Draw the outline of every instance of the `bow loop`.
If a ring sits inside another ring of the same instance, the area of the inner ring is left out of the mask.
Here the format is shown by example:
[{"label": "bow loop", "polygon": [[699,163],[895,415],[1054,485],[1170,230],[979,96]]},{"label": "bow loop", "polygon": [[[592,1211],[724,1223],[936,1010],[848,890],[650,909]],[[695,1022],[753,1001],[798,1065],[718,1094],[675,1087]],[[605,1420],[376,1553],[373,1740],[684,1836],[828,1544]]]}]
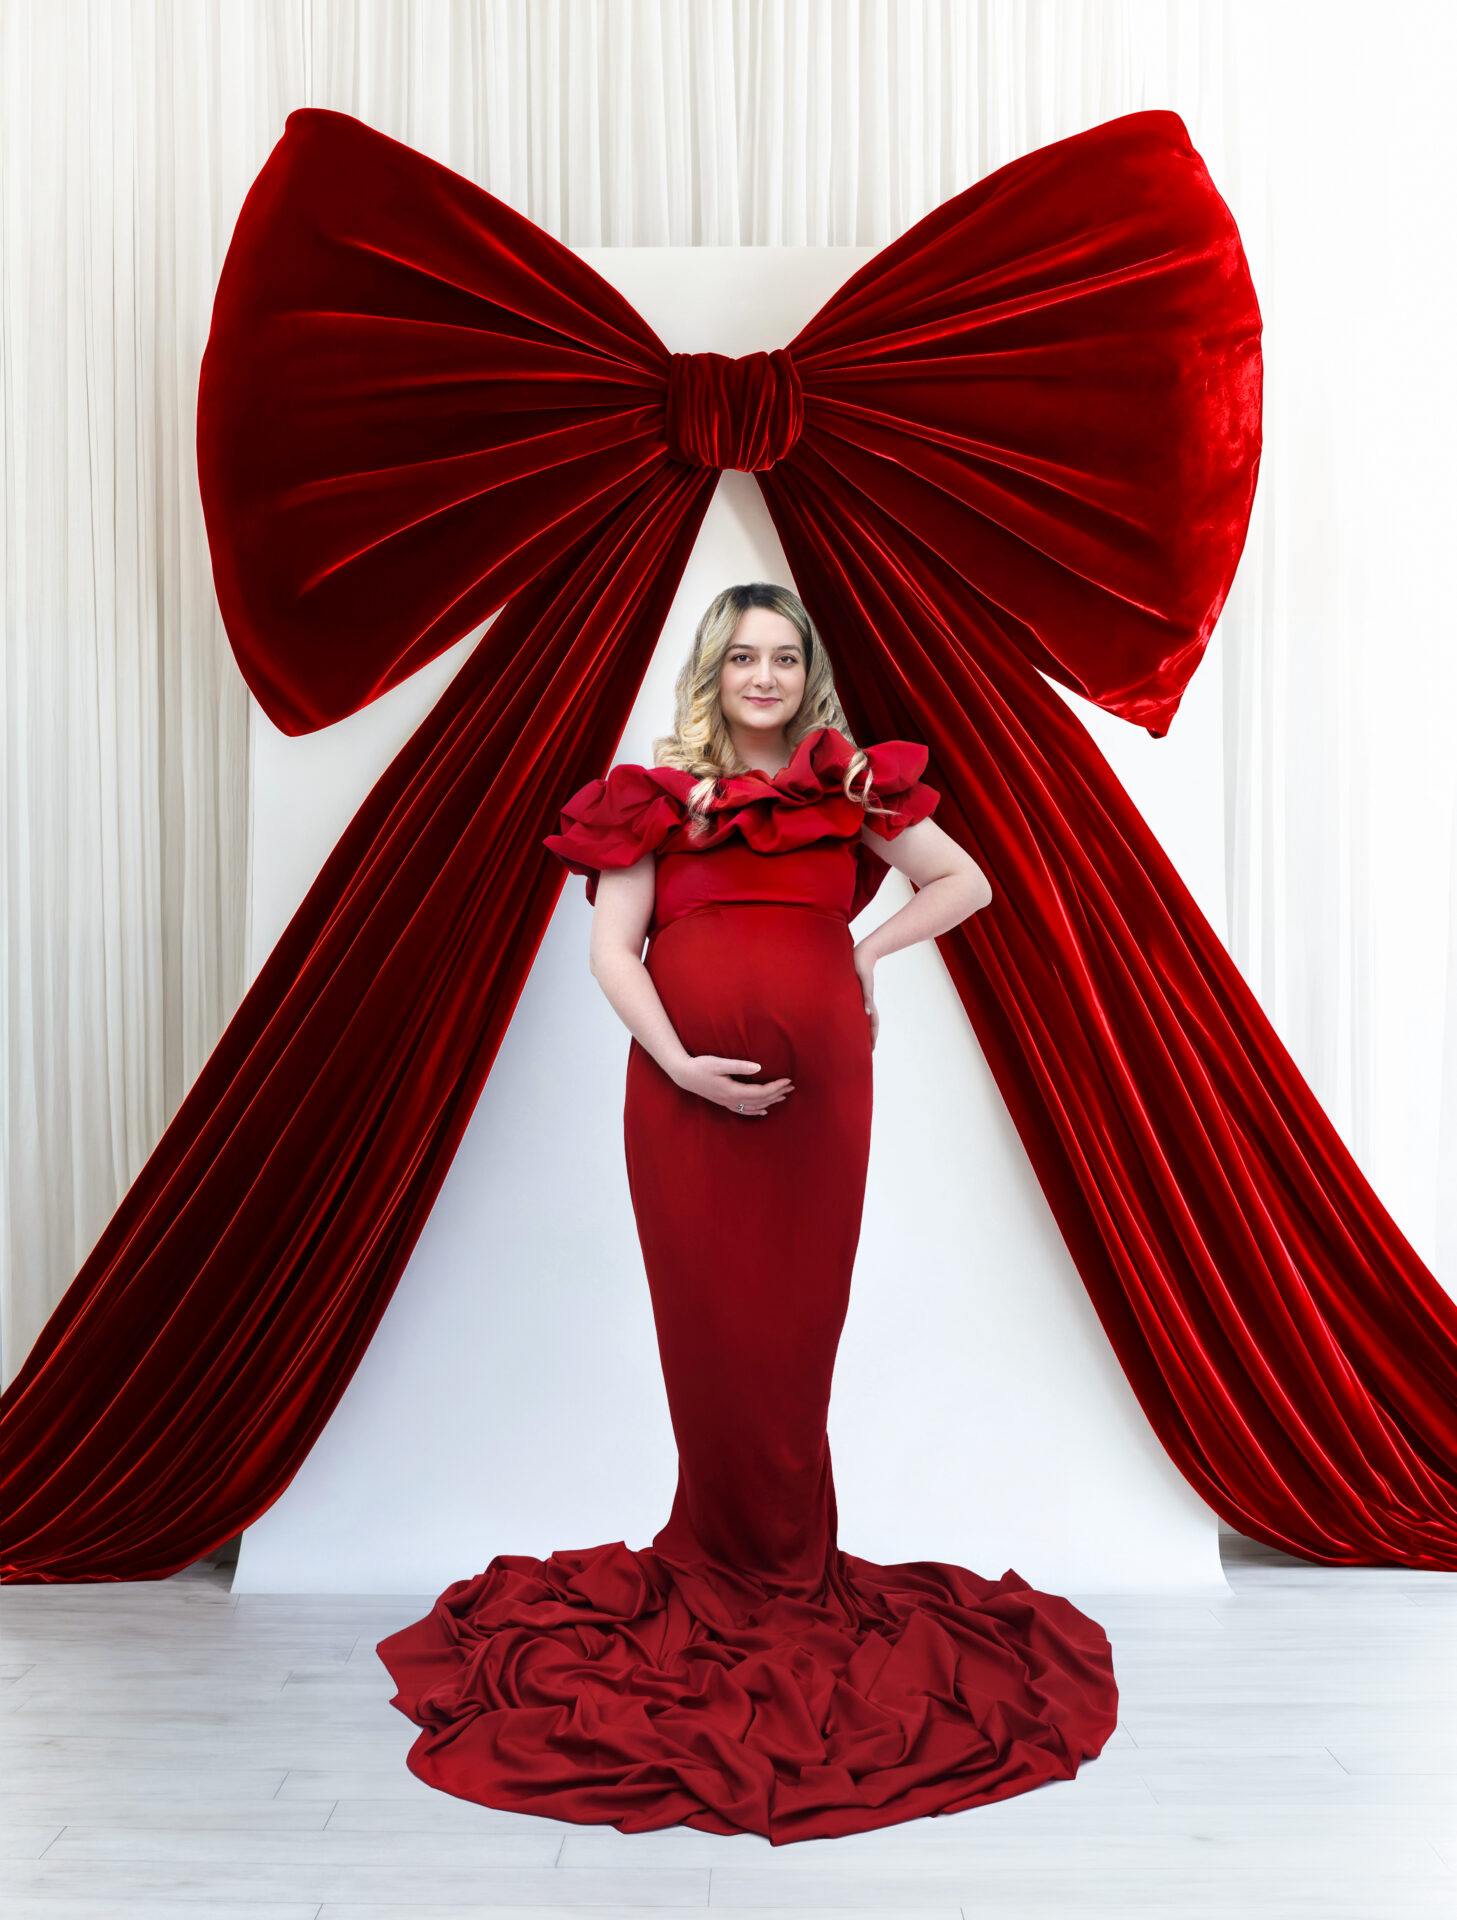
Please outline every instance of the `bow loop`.
[{"label": "bow loop", "polygon": [[851,277],[783,349],[740,356],[671,353],[629,302],[570,249],[460,176],[344,114],[297,108],[242,208],[220,281],[199,387],[199,479],[223,621],[245,677],[274,722],[292,734],[335,722],[405,678],[602,530],[704,511],[720,469],[753,471],[778,528],[854,525],[878,564],[908,539],[943,572],[956,626],[1154,734],[1165,732],[1223,605],[1248,521],[1259,455],[1259,312],[1234,223],[1175,114],[1126,115],[1014,161],[928,214]]},{"label": "bow loop", "polygon": [[804,424],[804,397],[798,373],[788,348],[733,358],[715,353],[672,354],[669,360],[665,431],[669,453],[688,466],[758,472],[771,468],[796,446]]}]

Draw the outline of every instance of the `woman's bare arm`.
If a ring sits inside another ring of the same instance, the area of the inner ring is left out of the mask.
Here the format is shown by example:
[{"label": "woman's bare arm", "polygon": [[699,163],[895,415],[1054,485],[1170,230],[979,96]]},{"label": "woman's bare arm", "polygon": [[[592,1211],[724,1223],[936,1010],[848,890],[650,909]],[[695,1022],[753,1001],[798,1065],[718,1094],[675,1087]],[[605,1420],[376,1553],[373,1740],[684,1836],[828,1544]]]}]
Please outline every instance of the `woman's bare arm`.
[{"label": "woman's bare arm", "polygon": [[873,989],[874,967],[879,958],[951,929],[991,902],[993,892],[984,872],[964,849],[930,818],[919,821],[888,842],[867,825],[860,830],[863,841],[893,867],[906,874],[918,890],[909,901],[857,943],[853,952],[874,1044],[879,1024]]},{"label": "woman's bare arm", "polygon": [[861,838],[884,860],[908,877],[918,890],[898,911],[864,937],[857,947],[876,959],[949,930],[991,902],[992,892],[987,876],[967,852],[929,817],[904,830],[894,840],[886,841],[867,825],[861,829]]},{"label": "woman's bare arm", "polygon": [[604,870],[598,878],[590,944],[590,970],[624,1025],[677,1085],[737,1113],[742,1105],[744,1118],[763,1117],[794,1089],[788,1078],[760,1084],[732,1078],[759,1072],[759,1062],[688,1053],[675,1030],[641,956],[654,906],[656,856],[650,853],[630,867]]}]

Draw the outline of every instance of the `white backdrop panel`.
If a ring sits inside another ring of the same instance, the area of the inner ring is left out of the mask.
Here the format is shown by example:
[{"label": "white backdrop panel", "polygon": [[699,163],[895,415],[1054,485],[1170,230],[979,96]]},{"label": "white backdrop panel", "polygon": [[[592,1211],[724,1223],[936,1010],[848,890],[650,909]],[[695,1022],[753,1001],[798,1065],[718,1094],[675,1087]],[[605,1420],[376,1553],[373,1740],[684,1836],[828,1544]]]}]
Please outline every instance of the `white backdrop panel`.
[{"label": "white backdrop panel", "polygon": [[[500,1053],[425,1229],[361,1366],[291,1487],[243,1537],[235,1589],[433,1594],[502,1553],[542,1553],[618,1539],[644,1546],[668,1514],[676,1462],[622,1158],[622,1100],[628,1037],[586,970],[590,912],[578,878],[569,879]],[[882,964],[872,1160],[849,1318],[838,1361],[830,1427],[844,1546],[877,1561],[936,1557],[1071,1593],[1222,1585],[1215,1518],[1169,1462],[1136,1403],[1097,1321],[937,951],[927,943]],[[354,809],[474,644],[474,636],[365,711],[313,737],[286,739],[255,709],[251,969],[256,973]],[[872,249],[583,249],[674,348],[741,353],[785,343]],[[1219,660],[1214,647],[1163,743],[1072,699],[1217,929],[1224,930]],[[791,576],[751,476],[727,474],[718,490],[616,756],[646,763],[671,714],[672,681],[704,605],[728,581]],[[894,911],[910,889],[893,873],[861,925]]]}]

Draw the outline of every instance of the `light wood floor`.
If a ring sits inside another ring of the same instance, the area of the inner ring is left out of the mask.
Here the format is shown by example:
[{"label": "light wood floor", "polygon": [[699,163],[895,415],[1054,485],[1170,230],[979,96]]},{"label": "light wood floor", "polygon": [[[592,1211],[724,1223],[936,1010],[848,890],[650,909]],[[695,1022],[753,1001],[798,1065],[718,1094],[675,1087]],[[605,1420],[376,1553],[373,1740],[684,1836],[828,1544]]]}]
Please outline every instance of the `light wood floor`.
[{"label": "light wood floor", "polygon": [[1096,1914],[1392,1920],[1457,1913],[1457,1576],[1371,1570],[1323,1571],[1240,1544],[1229,1558],[1227,1600],[1080,1599],[1110,1630],[1124,1714],[1110,1747],[1078,1777],[991,1807],[847,1839],[782,1846],[679,1829],[639,1836],[494,1813],[425,1789],[403,1767],[412,1729],[393,1708],[373,1643],[429,1605],[404,1599],[233,1597],[224,1571],[205,1565],[161,1584],[0,1589],[0,1909],[9,1920],[462,1920],[469,1914],[671,1919],[713,1908],[818,1920],[1001,1920]]}]

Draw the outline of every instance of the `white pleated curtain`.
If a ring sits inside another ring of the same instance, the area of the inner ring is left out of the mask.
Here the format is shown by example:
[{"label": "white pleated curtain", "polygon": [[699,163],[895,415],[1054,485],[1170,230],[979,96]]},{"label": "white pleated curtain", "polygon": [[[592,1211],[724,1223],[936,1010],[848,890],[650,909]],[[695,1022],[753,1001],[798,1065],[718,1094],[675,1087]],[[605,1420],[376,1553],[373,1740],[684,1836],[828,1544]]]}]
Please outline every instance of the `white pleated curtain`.
[{"label": "white pleated curtain", "polygon": [[[1443,1036],[1455,838],[1450,716],[1457,682],[1433,546],[1453,489],[1435,461],[1419,502],[1415,467],[1375,476],[1368,458],[1452,426],[1451,380],[1420,317],[1445,267],[1393,244],[1421,226],[1410,206],[1371,220],[1400,163],[1427,162],[1421,207],[1431,219],[1442,130],[1420,116],[1452,29],[1436,7],[1360,14],[1361,44],[1347,45],[1337,7],[1291,4],[1274,20],[1250,0],[248,0],[12,0],[0,13],[0,407],[3,411],[5,1070],[0,1358],[10,1378],[210,1052],[245,988],[250,707],[214,608],[193,458],[194,389],[217,275],[241,198],[295,105],[345,109],[469,176],[572,245],[882,244],[986,171],[1042,143],[1140,106],[1179,110],[1241,223],[1267,318],[1272,389],[1266,466],[1248,556],[1224,625],[1229,921],[1234,954],[1417,1249],[1434,1257],[1442,1156],[1457,1188],[1457,1017]],[[1367,166],[1360,249],[1341,249],[1328,180],[1352,181]],[[1384,414],[1374,368],[1350,365],[1397,307]],[[1344,83],[1360,101],[1359,126],[1340,127],[1332,104]],[[1457,1220],[1446,1218],[1443,1262],[1457,1264]],[[1395,595],[1369,589],[1403,569]]]}]

